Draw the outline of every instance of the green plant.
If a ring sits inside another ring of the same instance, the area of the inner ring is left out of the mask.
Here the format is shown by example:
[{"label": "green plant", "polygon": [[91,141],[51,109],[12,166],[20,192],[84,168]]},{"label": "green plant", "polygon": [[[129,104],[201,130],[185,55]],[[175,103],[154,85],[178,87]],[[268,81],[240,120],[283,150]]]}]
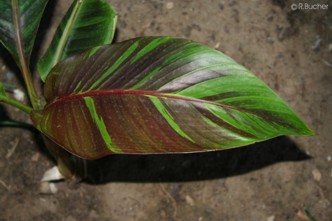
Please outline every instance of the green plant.
[{"label": "green plant", "polygon": [[141,154],[148,153],[174,153],[216,150],[242,146],[283,135],[309,135],[313,133],[291,109],[266,85],[246,69],[222,53],[195,42],[188,40],[169,37],[141,37],[110,45],[113,39],[116,23],[116,14],[110,5],[100,0],[75,0],[60,24],[51,44],[45,54],[38,62],[38,71],[44,84],[43,98],[38,94],[32,82],[29,61],[39,23],[48,0],[4,0],[0,6],[0,40],[13,57],[22,72],[32,107],[17,101],[6,94],[3,83],[0,83],[0,100],[30,114],[34,126],[47,137],[48,147],[55,157],[62,173],[67,177],[71,177],[76,172],[70,154],[86,159],[93,160],[110,154],[119,153]]}]

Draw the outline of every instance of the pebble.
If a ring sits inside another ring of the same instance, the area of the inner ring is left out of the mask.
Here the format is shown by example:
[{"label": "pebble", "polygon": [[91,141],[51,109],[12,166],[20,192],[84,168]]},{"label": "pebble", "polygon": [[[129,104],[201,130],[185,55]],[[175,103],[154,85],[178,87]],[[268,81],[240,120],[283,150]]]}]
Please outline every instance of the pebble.
[{"label": "pebble", "polygon": [[332,159],[332,157],[331,156],[327,156],[326,158],[328,162],[329,160],[329,163]]},{"label": "pebble", "polygon": [[64,178],[60,171],[59,170],[57,166],[53,166],[52,168],[47,170],[44,174],[42,178],[41,182],[52,181],[56,181],[60,180]]},{"label": "pebble", "polygon": [[31,158],[31,161],[36,162],[38,161],[40,157],[40,153],[38,152],[37,152],[33,154]]},{"label": "pebble", "polygon": [[319,170],[318,169],[314,169],[312,172],[312,173],[314,180],[319,181],[320,181],[322,176]]},{"label": "pebble", "polygon": [[309,219],[306,213],[300,210],[299,210],[296,215],[297,215],[298,218],[302,221],[309,221]]},{"label": "pebble", "polygon": [[58,190],[55,184],[53,183],[45,182],[41,182],[39,188],[40,193],[47,194],[53,194],[57,193]]},{"label": "pebble", "polygon": [[166,4],[166,8],[169,9],[175,8],[174,7],[174,2],[167,2]]},{"label": "pebble", "polygon": [[24,99],[25,95],[23,91],[19,89],[14,89],[13,91],[13,95],[16,100],[20,101],[24,101]]},{"label": "pebble", "polygon": [[195,204],[194,200],[192,199],[193,198],[188,195],[186,195],[185,198],[186,202],[191,206],[194,206]]},{"label": "pebble", "polygon": [[275,220],[275,216],[273,215],[269,217],[268,216],[267,221],[274,221]]}]

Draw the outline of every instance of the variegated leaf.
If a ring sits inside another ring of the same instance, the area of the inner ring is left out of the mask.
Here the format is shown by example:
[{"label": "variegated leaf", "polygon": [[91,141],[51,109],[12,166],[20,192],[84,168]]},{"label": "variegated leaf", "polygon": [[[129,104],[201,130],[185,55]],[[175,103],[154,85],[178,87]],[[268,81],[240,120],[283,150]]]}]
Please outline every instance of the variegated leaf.
[{"label": "variegated leaf", "polygon": [[14,58],[17,64],[20,66],[23,58],[19,58],[19,54],[21,54],[26,62],[29,62],[36,35],[40,20],[42,16],[43,12],[48,0],[1,0],[0,7],[0,42],[4,45]]},{"label": "variegated leaf", "polygon": [[38,63],[38,70],[43,81],[45,80],[50,70],[60,61],[68,57],[86,50],[89,48],[111,43],[115,32],[117,17],[115,12],[111,5],[103,0],[74,0],[71,6],[65,16],[62,20],[48,49],[45,54]]},{"label": "variegated leaf", "polygon": [[231,148],[245,145],[282,135],[307,135],[313,133],[290,108],[266,85],[249,71],[222,53],[192,41],[167,37],[142,37],[111,45],[95,48],[63,61],[52,70],[45,83],[45,96],[48,103],[42,112],[34,112],[32,116],[35,126],[47,136],[70,152],[83,158],[96,159],[112,153],[161,153],[203,151]]}]

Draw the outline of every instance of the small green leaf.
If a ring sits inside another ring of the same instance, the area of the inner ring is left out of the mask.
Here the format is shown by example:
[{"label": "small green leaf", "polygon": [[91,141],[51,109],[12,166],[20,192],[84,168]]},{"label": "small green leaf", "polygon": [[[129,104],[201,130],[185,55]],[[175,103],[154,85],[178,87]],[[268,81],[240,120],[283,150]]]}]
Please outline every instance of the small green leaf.
[{"label": "small green leaf", "polygon": [[75,0],[61,22],[57,30],[49,48],[38,64],[38,69],[42,79],[44,81],[52,67],[60,61],[72,55],[83,51],[89,48],[101,45],[108,44],[112,42],[115,30],[117,17],[115,12],[109,4],[101,0]]},{"label": "small green leaf", "polygon": [[204,151],[237,147],[250,144],[283,135],[309,135],[313,133],[292,110],[265,84],[244,67],[222,53],[192,41],[167,37],[141,37],[116,44],[95,48],[65,60],[54,67],[45,82],[45,96],[47,104],[42,112],[34,112],[32,116],[34,125],[47,136],[73,154],[88,159],[96,159],[114,153],[159,153]]},{"label": "small green leaf", "polygon": [[13,120],[9,119],[10,120],[0,120],[0,127],[13,127],[28,128],[32,129],[33,128],[31,124],[26,124],[28,123]]},{"label": "small green leaf", "polygon": [[2,102],[8,104],[17,108],[25,112],[30,114],[32,110],[32,108],[19,101],[16,100],[8,96],[7,97],[6,91],[6,87],[8,90],[8,87],[13,87],[13,85],[12,84],[8,84],[3,82],[0,82],[0,102]]},{"label": "small green leaf", "polygon": [[311,221],[316,221],[315,217],[313,216],[309,210],[310,209],[305,209],[305,212],[306,214],[310,220]]},{"label": "small green leaf", "polygon": [[19,67],[21,63],[19,56],[19,51],[21,51],[24,58],[27,62],[29,62],[37,31],[43,12],[48,0],[1,0],[0,9],[0,42],[4,45],[14,58]]}]

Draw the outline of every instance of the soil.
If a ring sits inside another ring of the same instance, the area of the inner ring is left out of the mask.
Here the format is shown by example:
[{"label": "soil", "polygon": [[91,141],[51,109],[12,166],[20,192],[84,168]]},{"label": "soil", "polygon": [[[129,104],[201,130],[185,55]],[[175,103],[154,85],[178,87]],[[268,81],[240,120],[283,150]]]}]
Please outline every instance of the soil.
[{"label": "soil", "polygon": [[[246,147],[209,153],[143,156],[133,156],[117,155],[108,157],[96,171],[94,180],[73,184],[65,182],[53,183],[58,192],[46,195],[41,189],[40,179],[45,171],[55,165],[43,145],[37,132],[30,128],[14,127],[0,127],[0,221],[9,220],[60,220],[71,221],[80,220],[143,221],[147,220],[174,221],[259,220],[268,221],[291,220],[308,221],[312,215],[316,220],[327,221],[332,219],[332,134],[332,1],[319,0],[319,4],[327,4],[329,9],[291,10],[292,1],[280,0],[259,1],[215,0],[201,1],[181,0],[109,0],[119,14],[116,42],[143,35],[167,35],[192,39],[224,52],[254,72],[281,96],[304,120],[316,132],[316,136],[304,137],[282,137]],[[59,1],[50,1],[37,43],[42,46],[35,57],[39,56],[45,48],[71,1]],[[17,84],[16,69],[11,59],[1,49],[0,74],[2,80]],[[29,116],[2,104],[0,118],[29,122]]]}]

